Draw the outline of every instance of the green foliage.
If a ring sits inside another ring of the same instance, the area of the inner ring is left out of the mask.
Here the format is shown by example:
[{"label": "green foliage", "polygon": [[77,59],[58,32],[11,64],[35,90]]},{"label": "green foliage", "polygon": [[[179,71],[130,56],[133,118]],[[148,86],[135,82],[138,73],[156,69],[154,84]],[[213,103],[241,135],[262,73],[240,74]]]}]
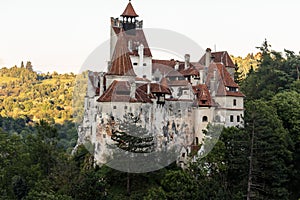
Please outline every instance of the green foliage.
[{"label": "green foliage", "polygon": [[270,45],[265,41],[261,47],[257,47],[261,50],[261,58],[259,61],[259,66],[257,70],[253,73],[249,74],[245,80],[242,84],[242,90],[246,95],[247,99],[261,99],[270,100],[276,94],[280,92],[291,88],[291,86],[296,79],[295,74],[295,70],[298,65],[299,55],[294,55],[297,59],[290,55],[288,55],[286,59],[282,55],[282,53],[270,50]]},{"label": "green foliage", "polygon": [[148,153],[152,151],[154,146],[153,137],[149,135],[147,129],[138,124],[140,120],[138,117],[133,116],[133,114],[129,113],[124,116],[124,120],[119,124],[119,129],[113,131],[111,139],[116,142],[116,146],[121,149],[129,152],[138,153]]},{"label": "green foliage", "polygon": [[247,132],[253,140],[253,145],[249,147],[253,149],[253,155],[250,155],[250,159],[252,160],[252,164],[250,164],[251,171],[250,173],[251,179],[250,183],[251,187],[250,196],[262,199],[288,199],[289,195],[287,184],[289,181],[288,173],[289,167],[288,163],[292,160],[290,149],[289,151],[290,139],[279,118],[276,114],[276,110],[259,99],[258,101],[248,102],[246,106],[247,111],[245,116],[246,128]]},{"label": "green foliage", "polygon": [[68,74],[58,75],[57,73],[49,74],[38,74],[30,69],[31,63],[27,62],[26,68],[13,67],[9,69],[5,68],[0,69],[0,115],[3,117],[19,118],[21,116],[26,116],[32,121],[37,121],[44,119],[50,122],[62,123],[66,120],[72,120],[72,110],[70,105],[72,105],[72,97],[75,77],[74,74]]}]

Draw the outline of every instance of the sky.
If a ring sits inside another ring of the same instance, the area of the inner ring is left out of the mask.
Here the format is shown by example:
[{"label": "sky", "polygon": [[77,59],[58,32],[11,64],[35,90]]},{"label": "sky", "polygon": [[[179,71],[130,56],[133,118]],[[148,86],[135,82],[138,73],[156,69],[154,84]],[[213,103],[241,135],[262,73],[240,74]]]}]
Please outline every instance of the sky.
[{"label": "sky", "polygon": [[[35,70],[45,72],[56,71],[60,73],[71,72],[78,72],[88,56],[100,45],[109,39],[110,33],[110,17],[119,17],[127,5],[128,0],[12,0],[0,0],[0,67],[11,67],[15,65],[20,66],[21,61],[31,61]],[[288,49],[298,53],[300,49],[300,30],[299,26],[300,10],[300,0],[225,0],[131,0],[140,20],[144,20],[144,28],[152,28],[172,30],[184,35],[194,41],[204,49],[208,47],[221,51],[225,50],[236,56],[245,56],[249,53],[257,51],[256,47],[261,45],[266,37],[274,50],[281,51]],[[200,58],[191,58],[196,61]]]}]

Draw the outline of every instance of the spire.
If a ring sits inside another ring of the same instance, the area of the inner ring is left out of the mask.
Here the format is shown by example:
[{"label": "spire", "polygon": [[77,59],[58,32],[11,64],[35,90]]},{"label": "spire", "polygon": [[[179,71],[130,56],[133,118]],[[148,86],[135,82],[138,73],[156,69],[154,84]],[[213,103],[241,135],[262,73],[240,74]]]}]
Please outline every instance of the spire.
[{"label": "spire", "polygon": [[131,3],[131,0],[130,0],[126,8],[121,16],[124,17],[138,17],[138,16],[135,11]]},{"label": "spire", "polygon": [[115,49],[112,59],[112,65],[107,73],[109,75],[132,76],[136,76],[136,75],[133,69],[131,60],[128,52],[127,45],[127,41],[124,33],[122,29],[120,33],[118,36],[118,38]]}]

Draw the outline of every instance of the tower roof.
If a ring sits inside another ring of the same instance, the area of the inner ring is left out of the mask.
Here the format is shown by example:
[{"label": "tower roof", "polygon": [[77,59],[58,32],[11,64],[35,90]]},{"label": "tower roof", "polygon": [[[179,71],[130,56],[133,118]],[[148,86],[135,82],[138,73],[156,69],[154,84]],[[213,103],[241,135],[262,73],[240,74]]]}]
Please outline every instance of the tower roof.
[{"label": "tower roof", "polygon": [[123,31],[121,31],[118,37],[117,43],[116,46],[112,59],[112,65],[107,73],[107,75],[117,75],[124,76],[122,75],[129,76],[136,76],[136,75],[133,69],[132,64],[127,47],[126,41],[128,41],[126,39]]},{"label": "tower roof", "polygon": [[138,17],[138,16],[135,11],[131,3],[131,2],[130,0],[126,8],[121,16],[124,17]]}]

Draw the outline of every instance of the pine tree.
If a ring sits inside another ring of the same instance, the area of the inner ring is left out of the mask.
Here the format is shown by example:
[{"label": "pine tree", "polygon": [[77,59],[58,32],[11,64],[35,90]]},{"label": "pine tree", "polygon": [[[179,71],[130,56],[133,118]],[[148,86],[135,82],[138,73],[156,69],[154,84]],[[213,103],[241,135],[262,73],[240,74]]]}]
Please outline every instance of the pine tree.
[{"label": "pine tree", "polygon": [[[113,129],[111,139],[116,142],[115,143],[115,144],[118,148],[123,150],[127,152],[136,153],[149,153],[153,151],[154,145],[153,136],[150,136],[150,135],[146,128],[145,128],[140,125],[139,126],[140,121],[139,117],[134,116],[132,113],[128,113],[124,115],[124,119],[119,123],[118,129]],[[130,175],[129,170],[128,168],[127,179],[127,194],[129,197],[131,193],[130,182]]]},{"label": "pine tree", "polygon": [[276,110],[261,100],[248,102],[246,105],[247,112],[245,114],[246,130],[249,135],[251,140],[250,147],[249,166],[248,181],[247,198],[248,200],[253,198],[258,199],[289,199],[289,193],[287,188],[288,178],[289,163],[291,159],[291,153],[288,149],[290,139],[287,133],[283,127],[282,123],[276,114]]}]

